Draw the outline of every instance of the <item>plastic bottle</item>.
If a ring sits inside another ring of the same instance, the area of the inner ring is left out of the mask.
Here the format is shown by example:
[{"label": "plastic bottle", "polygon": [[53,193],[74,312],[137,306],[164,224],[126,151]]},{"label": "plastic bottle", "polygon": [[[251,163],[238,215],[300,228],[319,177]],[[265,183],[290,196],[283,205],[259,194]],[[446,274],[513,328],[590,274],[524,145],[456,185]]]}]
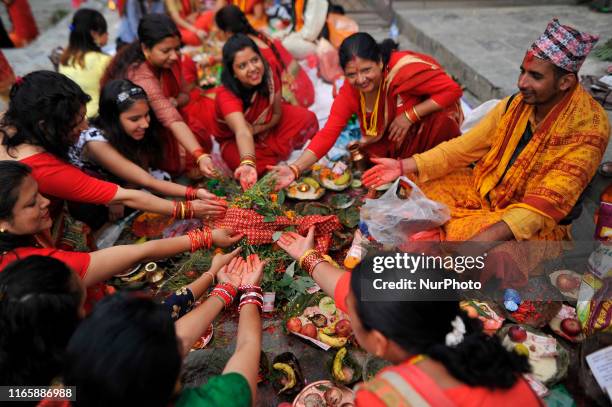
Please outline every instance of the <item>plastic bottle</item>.
[{"label": "plastic bottle", "polygon": [[354,269],[361,261],[366,254],[366,250],[364,246],[367,240],[363,235],[359,229],[355,231],[353,242],[351,246],[343,263],[346,268],[350,270]]}]

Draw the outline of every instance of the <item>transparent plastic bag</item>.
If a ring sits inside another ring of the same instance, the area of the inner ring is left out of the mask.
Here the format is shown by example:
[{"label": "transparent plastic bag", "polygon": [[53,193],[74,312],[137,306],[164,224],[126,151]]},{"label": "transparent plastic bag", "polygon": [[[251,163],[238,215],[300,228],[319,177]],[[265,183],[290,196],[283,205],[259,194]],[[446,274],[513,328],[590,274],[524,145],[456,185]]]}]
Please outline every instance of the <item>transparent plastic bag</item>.
[{"label": "transparent plastic bag", "polygon": [[[378,242],[397,246],[403,244],[414,234],[440,226],[450,219],[450,211],[445,205],[428,199],[416,185],[406,177],[400,177],[393,184],[379,199],[367,199],[361,210],[361,220],[366,223],[370,235]],[[405,200],[397,196],[400,181],[407,183],[411,188],[410,194]]]}]

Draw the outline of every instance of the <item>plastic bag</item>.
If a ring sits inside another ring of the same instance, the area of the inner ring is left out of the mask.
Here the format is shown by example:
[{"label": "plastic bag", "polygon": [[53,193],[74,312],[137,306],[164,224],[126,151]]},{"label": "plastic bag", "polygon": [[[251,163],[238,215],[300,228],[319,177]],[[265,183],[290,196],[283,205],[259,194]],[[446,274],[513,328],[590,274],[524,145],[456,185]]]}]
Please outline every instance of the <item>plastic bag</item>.
[{"label": "plastic bag", "polygon": [[[367,199],[361,211],[361,220],[366,223],[370,235],[377,241],[383,244],[402,245],[414,234],[440,226],[450,219],[450,211],[445,205],[428,199],[416,185],[406,177],[400,177],[393,184],[379,199]],[[401,181],[407,183],[412,189],[407,199],[398,198],[397,191]]]}]

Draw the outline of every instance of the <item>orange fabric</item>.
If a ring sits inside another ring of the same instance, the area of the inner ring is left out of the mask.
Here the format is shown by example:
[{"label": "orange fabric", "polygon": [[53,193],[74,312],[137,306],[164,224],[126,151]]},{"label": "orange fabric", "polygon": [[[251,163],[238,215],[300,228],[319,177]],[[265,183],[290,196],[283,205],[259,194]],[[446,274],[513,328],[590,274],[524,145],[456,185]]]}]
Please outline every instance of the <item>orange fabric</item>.
[{"label": "orange fabric", "polygon": [[353,19],[345,15],[334,13],[329,13],[327,17],[327,25],[329,33],[329,40],[333,46],[338,49],[345,38],[359,31],[359,26]]},{"label": "orange fabric", "polygon": [[337,308],[338,308],[345,313],[348,313],[348,309],[346,303],[346,299],[348,295],[350,290],[350,286],[351,272],[346,272],[341,276],[336,285],[334,292],[334,300]]},{"label": "orange fabric", "polygon": [[[464,119],[459,101],[462,92],[460,87],[439,67],[434,59],[426,55],[405,51],[393,53],[385,73],[382,99],[384,103],[379,104],[378,119],[378,135],[374,137],[362,137],[362,142],[366,147],[367,152],[373,155],[396,158],[405,158],[417,153],[425,151],[446,140],[452,139],[460,134],[460,125]],[[333,103],[329,118],[325,126],[314,138],[308,148],[319,158],[325,155],[333,145],[353,113],[359,115],[362,134],[365,134],[360,103],[359,92],[346,81]],[[429,97],[444,109],[425,117],[416,125],[412,126],[400,147],[388,142],[388,126],[397,115],[401,114]]]},{"label": "orange fabric", "polygon": [[533,107],[523,103],[522,95],[517,95],[504,115],[496,132],[491,150],[477,165],[474,170],[475,186],[481,198],[488,195],[492,209],[503,209],[510,206],[521,207],[539,212],[559,222],[570,212],[582,192],[589,183],[595,172],[607,145],[609,134],[609,127],[605,113],[581,86],[577,87],[555,106],[537,127],[531,140],[505,175],[504,171],[518,143],[533,112]]},{"label": "orange fabric", "polygon": [[356,392],[355,406],[360,407],[406,407],[410,406],[398,391],[387,381],[381,378],[381,373],[391,371],[398,374],[404,381],[432,406],[442,406],[466,407],[519,405],[523,407],[538,407],[544,405],[534,393],[524,379],[520,378],[512,388],[507,390],[492,390],[482,387],[472,387],[465,385],[447,389],[442,389],[416,365],[403,364],[384,369],[376,375],[375,379],[359,386]]},{"label": "orange fabric", "polygon": [[29,4],[27,0],[14,0],[7,8],[8,13],[12,24],[12,30],[9,35],[13,43],[18,47],[23,46],[35,39],[39,34],[39,32]]},{"label": "orange fabric", "polygon": [[294,26],[294,30],[295,32],[299,32],[302,28],[304,24],[304,18],[305,0],[296,0],[294,4],[295,21]]}]

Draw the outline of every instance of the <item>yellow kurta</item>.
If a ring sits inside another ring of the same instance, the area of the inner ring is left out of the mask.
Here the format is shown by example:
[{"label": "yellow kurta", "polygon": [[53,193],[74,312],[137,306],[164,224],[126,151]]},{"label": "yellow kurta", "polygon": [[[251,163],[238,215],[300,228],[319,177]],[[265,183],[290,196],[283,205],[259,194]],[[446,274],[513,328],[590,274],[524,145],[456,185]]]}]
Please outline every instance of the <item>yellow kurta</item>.
[{"label": "yellow kurta", "polygon": [[[605,111],[580,85],[564,97],[538,125],[534,126],[534,107],[522,103],[522,95],[517,95],[508,107],[508,98],[502,101],[470,131],[459,137],[441,144],[425,153],[414,156],[418,171],[417,183],[429,198],[446,204],[451,212],[451,219],[443,226],[445,239],[449,241],[467,241],[488,227],[503,220],[517,240],[500,244],[489,253],[490,261],[480,277],[483,282],[495,275],[502,280],[502,287],[520,287],[527,283],[529,274],[537,273],[540,262],[559,256],[563,248],[562,240],[570,240],[569,227],[558,223],[569,213],[592,178],[601,160],[608,142],[610,128]],[[533,135],[511,166],[507,166],[524,133],[529,122]],[[477,163],[473,169],[469,167],[472,163]],[[529,244],[519,243],[526,240]]]},{"label": "yellow kurta", "polygon": [[63,74],[71,79],[79,85],[83,91],[91,97],[91,101],[87,105],[87,117],[91,118],[97,115],[100,95],[100,81],[112,57],[108,55],[98,52],[89,52],[84,55],[84,68],[78,64],[62,65],[59,66],[59,73]]},{"label": "yellow kurta", "polygon": [[[418,180],[427,196],[432,199],[441,201],[449,206],[453,218],[446,227],[448,240],[466,240],[488,226],[501,220],[507,224],[517,240],[542,239],[559,239],[567,237],[564,228],[557,227],[557,220],[537,208],[521,204],[522,197],[519,192],[512,198],[512,204],[502,209],[491,207],[489,194],[483,196],[478,190],[472,169],[467,166],[484,158],[501,139],[498,135],[500,126],[508,101],[506,97],[471,130],[458,138],[445,142],[426,152],[414,156],[418,170]],[[594,123],[589,132],[589,136],[597,142],[580,143],[570,154],[565,154],[564,159],[574,159],[578,157],[584,173],[579,175],[586,180],[584,187],[590,181],[603,155],[609,136],[609,127],[606,112],[593,100],[580,88],[578,96],[585,108],[594,110]],[[533,108],[528,108],[523,121],[517,125],[517,134],[522,135],[529,119],[534,135],[540,128],[533,124]],[[496,169],[500,176],[504,173],[508,161],[518,142],[516,138],[514,146],[508,145],[505,154],[509,158]],[[584,188],[581,188],[572,201],[568,202],[571,208]],[[520,102],[520,94],[511,105],[514,106]],[[535,174],[525,176],[524,183],[535,176]]]}]

